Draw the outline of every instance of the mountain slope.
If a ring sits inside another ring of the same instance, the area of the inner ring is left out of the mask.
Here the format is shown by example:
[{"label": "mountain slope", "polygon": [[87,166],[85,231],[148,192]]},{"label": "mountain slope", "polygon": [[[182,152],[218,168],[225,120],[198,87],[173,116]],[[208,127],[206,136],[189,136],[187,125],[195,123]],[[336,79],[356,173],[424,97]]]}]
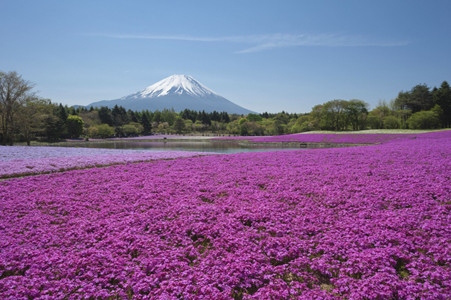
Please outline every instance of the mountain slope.
[{"label": "mountain slope", "polygon": [[176,112],[186,109],[209,112],[216,111],[220,112],[225,111],[229,113],[242,114],[248,114],[252,112],[218,95],[190,76],[184,75],[172,75],[136,93],[114,100],[105,100],[92,103],[86,107],[98,107],[103,106],[114,107],[115,105],[122,106],[127,109],[136,110],[149,110],[153,111],[173,108]]}]

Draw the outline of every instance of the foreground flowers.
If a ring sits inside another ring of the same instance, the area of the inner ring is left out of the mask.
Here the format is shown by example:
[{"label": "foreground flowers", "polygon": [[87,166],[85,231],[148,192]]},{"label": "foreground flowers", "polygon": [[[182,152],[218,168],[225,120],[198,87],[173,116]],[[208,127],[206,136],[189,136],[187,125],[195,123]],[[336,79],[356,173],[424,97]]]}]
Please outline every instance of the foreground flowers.
[{"label": "foreground flowers", "polygon": [[206,298],[219,299],[262,298],[391,299],[449,299],[451,295],[451,256],[449,244],[451,237],[451,177],[451,137],[448,133],[391,142],[374,146],[280,152],[249,153],[178,159],[65,172],[0,182],[0,298],[106,298],[110,296],[122,298]]}]

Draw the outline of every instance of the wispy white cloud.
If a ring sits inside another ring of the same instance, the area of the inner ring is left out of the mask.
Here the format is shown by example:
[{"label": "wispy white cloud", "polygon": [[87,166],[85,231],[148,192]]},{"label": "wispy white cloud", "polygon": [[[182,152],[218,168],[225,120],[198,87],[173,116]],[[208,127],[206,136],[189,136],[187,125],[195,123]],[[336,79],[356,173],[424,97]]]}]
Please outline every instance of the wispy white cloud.
[{"label": "wispy white cloud", "polygon": [[295,35],[291,34],[280,34],[278,35],[271,35],[267,36],[259,43],[257,43],[253,46],[236,52],[239,53],[248,53],[261,51],[276,48],[290,47],[311,46],[336,47],[387,47],[404,46],[409,43],[405,41],[386,41],[364,38],[365,37],[356,36],[333,34],[319,34],[315,35],[307,34],[299,34]]},{"label": "wispy white cloud", "polygon": [[92,34],[92,35],[118,39],[138,39],[161,40],[189,41],[192,42],[223,42],[240,44],[249,46],[235,52],[240,54],[256,52],[277,48],[311,46],[336,47],[389,47],[404,46],[409,43],[406,41],[399,41],[381,40],[356,36],[340,34],[277,34],[255,35],[208,37],[185,35],[150,35],[128,34]]}]

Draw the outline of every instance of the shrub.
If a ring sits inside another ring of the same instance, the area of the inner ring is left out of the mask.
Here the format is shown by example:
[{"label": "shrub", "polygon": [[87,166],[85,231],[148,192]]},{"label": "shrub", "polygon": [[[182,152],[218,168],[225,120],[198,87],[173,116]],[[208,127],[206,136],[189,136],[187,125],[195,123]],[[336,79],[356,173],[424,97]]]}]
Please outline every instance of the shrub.
[{"label": "shrub", "polygon": [[398,118],[394,116],[387,116],[383,118],[383,127],[386,129],[397,129],[400,127],[400,123]]},{"label": "shrub", "polygon": [[67,130],[68,128],[68,133],[71,138],[78,138],[83,132],[84,121],[79,116],[73,115],[69,115],[66,120]]},{"label": "shrub", "polygon": [[435,112],[431,110],[429,111],[422,111],[414,113],[407,121],[408,127],[411,129],[429,129],[438,128],[440,124],[440,122],[439,118]]},{"label": "shrub", "polygon": [[88,129],[88,136],[91,138],[106,138],[114,136],[115,132],[114,128],[106,124],[100,124],[102,125],[93,126]]},{"label": "shrub", "polygon": [[123,135],[126,136],[138,136],[143,130],[143,126],[140,124],[135,122],[131,122],[128,124],[124,124],[126,125],[121,126],[120,130]]}]

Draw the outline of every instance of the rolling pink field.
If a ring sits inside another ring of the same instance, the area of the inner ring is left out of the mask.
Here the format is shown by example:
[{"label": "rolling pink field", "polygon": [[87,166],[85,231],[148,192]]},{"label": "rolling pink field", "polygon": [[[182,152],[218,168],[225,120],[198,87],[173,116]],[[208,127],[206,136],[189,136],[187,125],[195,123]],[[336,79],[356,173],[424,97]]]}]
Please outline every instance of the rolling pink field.
[{"label": "rolling pink field", "polygon": [[294,134],[275,136],[250,136],[228,137],[219,137],[213,139],[228,140],[248,140],[254,142],[289,142],[312,143],[317,143],[360,144],[376,144],[399,139],[405,139],[426,138],[429,136],[436,137],[442,134],[447,135],[446,130],[442,132],[410,134],[361,134],[353,133],[349,134],[343,133],[338,134],[308,133]]},{"label": "rolling pink field", "polygon": [[393,139],[378,145],[342,148],[204,156],[119,165],[0,181],[0,298],[9,299],[178,299],[451,299],[451,130],[403,139]]}]

